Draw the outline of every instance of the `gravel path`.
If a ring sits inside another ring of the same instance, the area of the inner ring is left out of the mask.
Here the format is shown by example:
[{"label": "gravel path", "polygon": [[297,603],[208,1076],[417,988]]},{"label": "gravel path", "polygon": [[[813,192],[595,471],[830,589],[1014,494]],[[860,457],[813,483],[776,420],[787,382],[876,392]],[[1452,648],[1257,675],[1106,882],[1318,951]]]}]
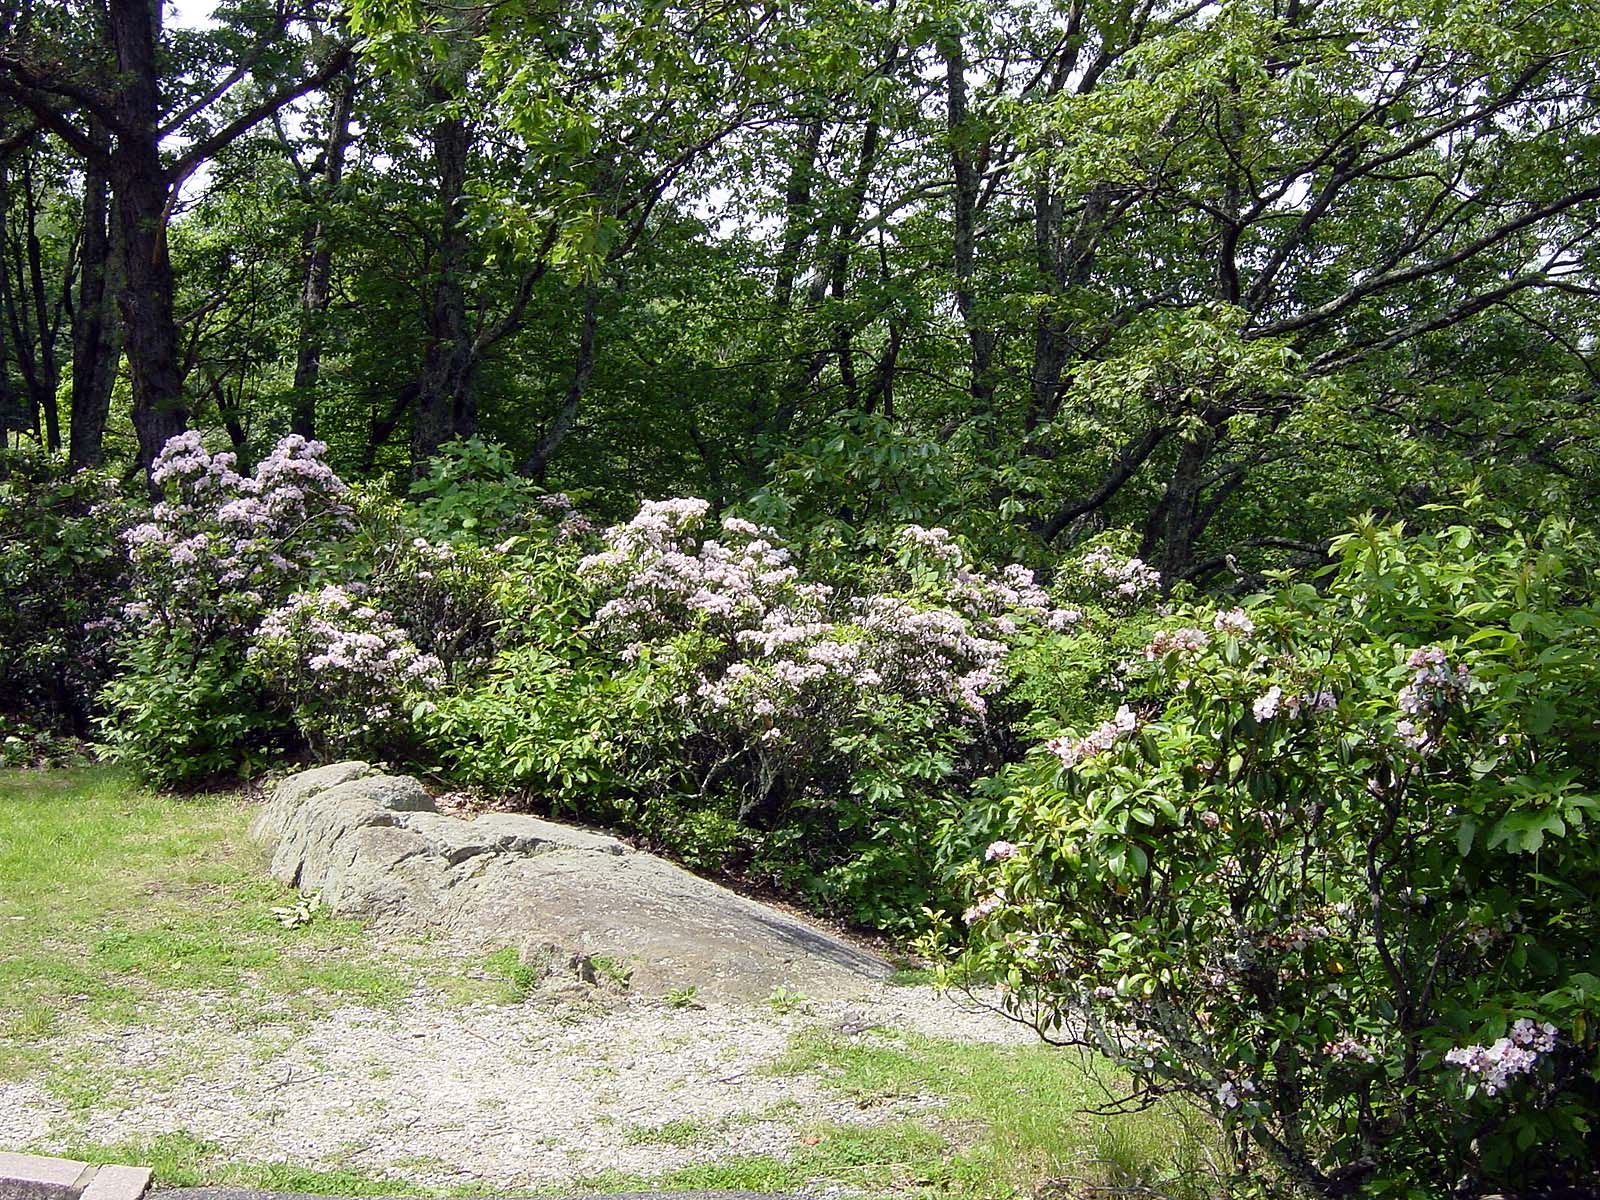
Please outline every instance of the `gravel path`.
[{"label": "gravel path", "polygon": [[817,1025],[872,1039],[872,1026],[967,1040],[1026,1041],[1025,1033],[1002,1019],[935,996],[928,988],[870,985],[851,1001],[810,1002],[797,1012],[778,1013],[769,1004],[725,1003],[696,1009],[615,1000],[609,1008],[539,1004],[447,1008],[422,994],[393,1010],[343,1007],[291,1032],[271,1026],[245,1036],[203,1011],[181,1032],[144,1027],[76,1038],[76,1053],[108,1080],[104,1101],[76,1112],[36,1084],[0,1085],[0,1146],[42,1145],[80,1138],[111,1144],[181,1131],[216,1144],[229,1161],[350,1169],[429,1187],[476,1182],[511,1191],[557,1187],[608,1170],[648,1176],[736,1154],[787,1154],[815,1122],[873,1123],[928,1111],[937,1101],[912,1096],[863,1109],[814,1075],[771,1073],[797,1033]]}]

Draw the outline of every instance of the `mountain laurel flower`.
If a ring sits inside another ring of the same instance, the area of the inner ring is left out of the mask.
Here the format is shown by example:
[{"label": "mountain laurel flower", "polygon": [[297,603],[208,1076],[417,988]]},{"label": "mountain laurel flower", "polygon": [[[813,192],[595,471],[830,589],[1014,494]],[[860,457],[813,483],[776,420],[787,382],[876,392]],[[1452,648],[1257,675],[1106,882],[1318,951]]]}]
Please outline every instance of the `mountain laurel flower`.
[{"label": "mountain laurel flower", "polygon": [[1245,1078],[1237,1081],[1225,1080],[1218,1087],[1216,1097],[1219,1104],[1230,1110],[1237,1109],[1245,1099],[1254,1094],[1258,1090],[1252,1080]]},{"label": "mountain laurel flower", "polygon": [[1373,1064],[1377,1058],[1369,1045],[1347,1035],[1336,1040],[1327,1043],[1321,1048],[1324,1054],[1337,1061],[1358,1061],[1368,1064]]},{"label": "mountain laurel flower", "polygon": [[987,862],[1001,861],[1009,859],[1015,856],[1018,850],[1018,846],[1008,841],[998,840],[991,843],[986,849],[984,857]]},{"label": "mountain laurel flower", "polygon": [[1173,653],[1185,656],[1193,656],[1204,650],[1210,643],[1209,635],[1197,628],[1187,627],[1179,629],[1158,631],[1143,649],[1143,656],[1150,661]]},{"label": "mountain laurel flower", "polygon": [[1449,709],[1464,699],[1471,682],[1471,673],[1464,663],[1452,667],[1443,647],[1431,646],[1413,650],[1405,661],[1413,674],[1396,696],[1396,706],[1403,715],[1396,719],[1396,732],[1404,742],[1415,750],[1426,752],[1433,748],[1438,732]]},{"label": "mountain laurel flower", "polygon": [[1053,738],[1045,744],[1058,757],[1064,766],[1070,768],[1087,759],[1105,753],[1124,737],[1134,732],[1138,726],[1137,716],[1128,705],[1122,704],[1112,719],[1105,722],[1083,737],[1075,740],[1067,737]]},{"label": "mountain laurel flower", "polygon": [[354,528],[347,487],[322,459],[326,445],[293,435],[280,440],[250,475],[240,474],[234,453],[208,451],[199,432],[189,431],[170,439],[152,462],[151,477],[163,490],[163,498],[152,507],[151,519],[123,534],[135,568],[131,590],[170,627],[181,627],[202,643],[255,628],[265,608],[278,604],[307,582],[320,539]]},{"label": "mountain laurel flower", "polygon": [[1005,903],[1003,895],[997,892],[989,895],[966,909],[963,913],[963,922],[970,926],[975,924],[987,918],[1000,909]]},{"label": "mountain laurel flower", "polygon": [[948,530],[942,527],[927,528],[917,525],[908,525],[900,531],[903,544],[926,551],[934,558],[950,564],[960,564],[963,559],[962,550],[952,539]]},{"label": "mountain laurel flower", "polygon": [[1161,574],[1138,557],[1122,558],[1105,547],[1099,547],[1089,552],[1081,561],[1082,570],[1109,594],[1124,599],[1132,599],[1159,588],[1161,583]]},{"label": "mountain laurel flower", "polygon": [[1255,628],[1254,622],[1242,608],[1235,607],[1215,614],[1213,624],[1216,631],[1225,635],[1244,637],[1254,632]]},{"label": "mountain laurel flower", "polygon": [[1461,1069],[1463,1075],[1475,1075],[1481,1080],[1486,1094],[1493,1096],[1506,1088],[1515,1076],[1529,1073],[1535,1069],[1541,1056],[1555,1050],[1560,1031],[1551,1023],[1535,1024],[1531,1019],[1522,1018],[1514,1022],[1509,1036],[1500,1038],[1488,1046],[1478,1044],[1452,1049],[1444,1055],[1444,1062]]},{"label": "mountain laurel flower", "polygon": [[385,725],[407,706],[402,702],[415,693],[443,686],[445,669],[438,657],[422,652],[386,612],[358,601],[347,588],[327,584],[314,593],[298,593],[262,618],[249,657],[257,674],[295,708],[301,727],[330,746],[360,746],[386,735]]},{"label": "mountain laurel flower", "polygon": [[1258,721],[1266,721],[1277,715],[1283,700],[1283,692],[1281,687],[1274,685],[1252,703],[1252,713]]}]

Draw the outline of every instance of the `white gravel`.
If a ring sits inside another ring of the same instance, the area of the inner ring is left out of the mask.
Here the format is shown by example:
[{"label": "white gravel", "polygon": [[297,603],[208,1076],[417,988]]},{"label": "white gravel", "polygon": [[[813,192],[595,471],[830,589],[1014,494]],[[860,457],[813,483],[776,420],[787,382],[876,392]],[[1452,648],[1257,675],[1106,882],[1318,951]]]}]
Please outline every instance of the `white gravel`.
[{"label": "white gravel", "polygon": [[[650,1176],[698,1162],[751,1153],[787,1154],[816,1122],[874,1123],[935,1108],[933,1098],[908,1097],[863,1109],[816,1076],[771,1073],[797,1032],[816,1025],[874,1038],[869,1025],[965,1040],[1024,1042],[1029,1034],[1003,1019],[918,988],[871,987],[852,1001],[809,1002],[799,1011],[780,1014],[764,1003],[675,1009],[661,1003],[615,1002],[607,1010],[540,1003],[450,1009],[422,994],[394,1010],[342,1007],[292,1032],[282,1027],[241,1035],[207,1006],[181,1032],[141,1026],[111,1034],[63,1031],[74,1056],[108,1079],[106,1102],[75,1112],[37,1084],[0,1084],[0,1146],[40,1146],[82,1138],[112,1143],[183,1131],[219,1146],[219,1158],[237,1162],[286,1162],[319,1169],[347,1168],[426,1186],[478,1181],[508,1189],[557,1186],[607,1169]],[[647,1130],[673,1122],[694,1122],[689,1146],[650,1141]]]}]

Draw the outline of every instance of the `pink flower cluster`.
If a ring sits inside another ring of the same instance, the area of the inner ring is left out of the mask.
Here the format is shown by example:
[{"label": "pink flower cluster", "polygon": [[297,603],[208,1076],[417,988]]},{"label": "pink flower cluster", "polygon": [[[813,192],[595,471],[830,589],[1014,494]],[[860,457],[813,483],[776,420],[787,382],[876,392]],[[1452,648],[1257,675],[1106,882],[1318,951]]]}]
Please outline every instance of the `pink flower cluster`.
[{"label": "pink flower cluster", "polygon": [[334,744],[355,744],[383,738],[389,724],[401,718],[407,697],[444,684],[444,668],[436,657],[422,652],[388,614],[372,606],[353,590],[328,584],[315,592],[295,593],[285,605],[264,616],[248,656],[256,673],[296,707],[303,726]]},{"label": "pink flower cluster", "polygon": [[698,662],[683,707],[699,704],[718,725],[768,749],[822,746],[874,690],[945,705],[953,719],[971,721],[985,714],[989,696],[1003,684],[1007,637],[1028,624],[1066,628],[1079,614],[1056,608],[1029,569],[1015,564],[994,575],[968,569],[959,548],[944,530],[909,527],[900,536],[903,566],[917,559],[930,567],[903,589],[844,594],[825,584],[804,580],[772,529],[732,516],[711,530],[708,503],[690,497],[644,503],[632,521],[605,530],[603,550],[580,561],[578,572],[604,600],[594,617],[598,631],[618,644],[623,661],[638,661],[647,645],[663,645],[694,629],[712,634],[721,648]]},{"label": "pink flower cluster", "polygon": [[1210,644],[1210,637],[1205,631],[1191,627],[1158,631],[1144,648],[1142,654],[1148,661],[1174,654],[1184,657],[1191,657],[1200,653]]},{"label": "pink flower cluster", "polygon": [[556,524],[557,541],[576,541],[593,532],[595,528],[594,524],[589,518],[578,511],[572,498],[564,493],[557,492],[538,496],[536,503]]},{"label": "pink flower cluster", "polygon": [[1326,690],[1320,690],[1307,697],[1294,694],[1285,694],[1281,686],[1273,685],[1252,703],[1252,713],[1258,721],[1267,721],[1282,712],[1291,718],[1297,718],[1306,712],[1327,712],[1336,707],[1337,701],[1333,693]]},{"label": "pink flower cluster", "polygon": [[1548,1022],[1537,1025],[1530,1019],[1522,1018],[1513,1023],[1509,1036],[1498,1039],[1490,1046],[1474,1045],[1452,1049],[1444,1055],[1445,1062],[1481,1079],[1486,1093],[1492,1096],[1507,1087],[1513,1077],[1534,1070],[1541,1055],[1555,1050],[1559,1034],[1557,1028]]},{"label": "pink flower cluster", "polygon": [[1408,656],[1407,665],[1413,672],[1411,679],[1401,690],[1396,699],[1397,707],[1405,715],[1396,722],[1396,730],[1407,744],[1418,750],[1429,750],[1434,743],[1444,715],[1464,698],[1472,676],[1464,663],[1451,668],[1445,649],[1435,646],[1416,649]]},{"label": "pink flower cluster", "polygon": [[1079,563],[1085,574],[1108,594],[1122,600],[1134,600],[1160,588],[1161,574],[1138,557],[1123,558],[1105,547],[1098,547],[1084,556]]},{"label": "pink flower cluster", "polygon": [[1323,1053],[1336,1061],[1344,1062],[1357,1061],[1371,1065],[1377,1059],[1370,1045],[1348,1035],[1325,1044],[1322,1048]]},{"label": "pink flower cluster", "polygon": [[165,498],[154,506],[151,520],[127,530],[123,536],[135,568],[135,604],[124,611],[125,622],[134,622],[152,614],[169,624],[184,623],[205,637],[251,625],[264,608],[278,602],[304,580],[316,556],[318,538],[354,528],[347,487],[323,460],[325,445],[294,435],[282,439],[249,476],[238,473],[233,453],[206,451],[200,433],[192,431],[171,438],[152,464],[152,478],[164,488]]},{"label": "pink flower cluster", "polygon": [[1224,1080],[1219,1086],[1216,1093],[1217,1102],[1225,1109],[1235,1110],[1257,1092],[1257,1085],[1250,1078],[1241,1078],[1236,1082],[1232,1080]]},{"label": "pink flower cluster", "polygon": [[605,550],[582,559],[577,570],[597,591],[612,596],[595,614],[599,626],[637,642],[670,636],[696,625],[709,625],[729,633],[748,627],[784,601],[785,589],[798,576],[787,551],[775,546],[772,531],[733,518],[723,524],[726,539],[707,538],[695,545],[705,526],[710,504],[695,497],[646,502],[631,521],[604,531]]},{"label": "pink flower cluster", "polygon": [[937,569],[937,581],[933,589],[939,602],[990,628],[986,631],[995,636],[1012,636],[1026,623],[1059,632],[1066,632],[1083,620],[1081,610],[1057,607],[1031,569],[1018,563],[1007,564],[994,574],[968,568],[964,555],[945,530],[908,526],[901,534],[902,545],[926,556]]},{"label": "pink flower cluster", "polygon": [[1226,636],[1245,637],[1254,632],[1255,624],[1248,614],[1241,608],[1235,607],[1215,614],[1213,624],[1216,631]]},{"label": "pink flower cluster", "polygon": [[990,894],[967,908],[963,913],[963,921],[969,926],[974,925],[992,915],[1005,905],[1005,898],[1002,893],[996,892]]},{"label": "pink flower cluster", "polygon": [[871,666],[883,686],[902,695],[942,700],[976,715],[986,712],[986,695],[1001,686],[1007,646],[995,637],[984,636],[971,618],[953,609],[925,608],[906,598],[887,594],[858,598],[854,605],[855,625],[864,632],[872,649]]},{"label": "pink flower cluster", "polygon": [[1064,736],[1051,739],[1045,744],[1061,761],[1064,767],[1070,768],[1089,758],[1105,753],[1119,741],[1138,729],[1138,717],[1127,704],[1119,706],[1116,715],[1081,738],[1074,739]]},{"label": "pink flower cluster", "polygon": [[908,525],[901,532],[901,542],[907,546],[922,550],[934,558],[953,566],[960,566],[965,558],[962,551],[952,538],[948,530],[942,527],[926,528],[919,525]]}]

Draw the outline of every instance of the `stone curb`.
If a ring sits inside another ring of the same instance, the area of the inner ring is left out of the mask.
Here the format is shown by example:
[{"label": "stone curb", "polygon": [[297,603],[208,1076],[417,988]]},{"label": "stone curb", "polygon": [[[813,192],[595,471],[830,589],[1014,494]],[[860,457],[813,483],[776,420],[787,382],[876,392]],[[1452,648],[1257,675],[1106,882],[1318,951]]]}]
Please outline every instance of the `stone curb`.
[{"label": "stone curb", "polygon": [[[599,1195],[581,1194],[565,1197],[544,1196],[526,1197],[510,1192],[496,1200],[802,1200],[792,1194],[758,1193],[742,1191],[693,1190],[689,1191],[657,1192],[648,1191]],[[246,1188],[200,1188],[160,1189],[149,1194],[148,1200],[343,1200],[343,1198],[305,1194],[277,1192]]]},{"label": "stone curb", "polygon": [[0,1200],[140,1200],[148,1188],[151,1178],[150,1169],[115,1165],[102,1166],[78,1161],[0,1151]]}]

